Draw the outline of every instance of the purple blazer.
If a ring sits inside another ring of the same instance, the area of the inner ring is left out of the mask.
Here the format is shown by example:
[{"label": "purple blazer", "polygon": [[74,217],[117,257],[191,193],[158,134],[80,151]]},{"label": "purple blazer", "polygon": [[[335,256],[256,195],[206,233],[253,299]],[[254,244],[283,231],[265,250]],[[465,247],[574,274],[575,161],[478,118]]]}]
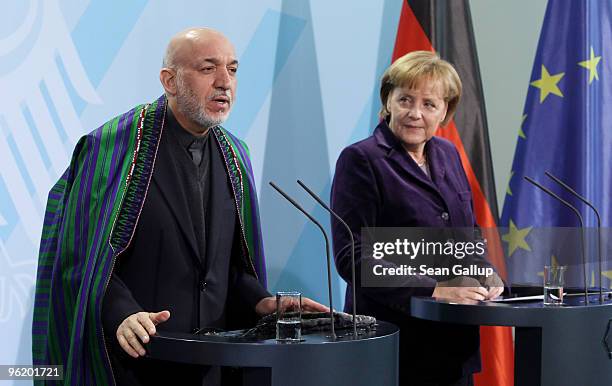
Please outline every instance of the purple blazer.
[{"label": "purple blazer", "polygon": [[[378,125],[372,136],[349,146],[342,151],[337,162],[331,193],[332,208],[347,222],[355,238],[355,256],[358,261],[356,271],[357,287],[357,313],[375,316],[380,319],[392,322],[400,326],[400,381],[410,375],[410,381],[417,379],[451,380],[480,370],[478,327],[451,325],[418,320],[410,317],[409,307],[411,296],[431,296],[436,283],[434,279],[427,277],[410,277],[407,284],[415,287],[386,288],[360,287],[361,260],[361,227],[476,227],[470,187],[455,146],[450,141],[435,136],[428,141],[425,147],[431,178],[426,175],[404,149],[384,120]],[[346,294],[345,311],[352,311],[350,240],[345,228],[332,217],[332,230],[335,261],[338,272],[349,283]],[[450,346],[451,351],[440,346]]]}]

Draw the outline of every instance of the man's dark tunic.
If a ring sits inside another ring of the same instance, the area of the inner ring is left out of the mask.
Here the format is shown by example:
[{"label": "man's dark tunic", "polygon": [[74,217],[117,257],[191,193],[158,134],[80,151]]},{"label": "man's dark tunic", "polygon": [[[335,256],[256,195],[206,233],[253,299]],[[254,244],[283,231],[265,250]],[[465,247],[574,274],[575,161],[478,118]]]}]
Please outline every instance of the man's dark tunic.
[{"label": "man's dark tunic", "polygon": [[[155,384],[190,379],[191,385],[200,383],[208,368],[156,362],[146,358],[131,359],[118,345],[115,334],[118,326],[127,316],[140,311],[156,312],[167,309],[172,313],[170,319],[157,327],[158,331],[190,332],[202,327],[228,328],[228,313],[233,314],[235,310],[253,310],[260,299],[270,295],[259,283],[255,277],[247,273],[240,258],[240,234],[236,208],[223,158],[211,132],[202,137],[195,137],[180,126],[168,108],[152,180],[130,249],[117,258],[116,266],[106,293],[103,310],[103,322],[117,384]],[[215,371],[208,373],[207,384],[214,384]],[[244,318],[232,318],[232,322],[246,321]]]}]

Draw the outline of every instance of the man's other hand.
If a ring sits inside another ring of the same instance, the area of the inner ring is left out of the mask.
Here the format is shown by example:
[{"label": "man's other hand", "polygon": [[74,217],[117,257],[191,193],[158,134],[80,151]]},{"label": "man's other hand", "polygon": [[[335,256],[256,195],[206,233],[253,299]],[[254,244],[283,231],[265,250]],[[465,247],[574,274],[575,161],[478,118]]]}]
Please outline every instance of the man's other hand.
[{"label": "man's other hand", "polygon": [[[255,308],[256,313],[261,316],[265,315],[270,314],[276,311],[276,297],[266,297],[258,302]],[[302,301],[302,312],[329,312],[329,307],[323,305],[317,302],[303,296]]]},{"label": "man's other hand", "polygon": [[156,331],[155,326],[166,321],[170,318],[170,312],[166,310],[157,313],[143,312],[139,312],[131,315],[124,319],[117,329],[116,336],[119,343],[123,350],[132,357],[137,358],[140,356],[144,356],[146,352],[140,342],[145,343],[149,343],[149,336],[155,335]]}]

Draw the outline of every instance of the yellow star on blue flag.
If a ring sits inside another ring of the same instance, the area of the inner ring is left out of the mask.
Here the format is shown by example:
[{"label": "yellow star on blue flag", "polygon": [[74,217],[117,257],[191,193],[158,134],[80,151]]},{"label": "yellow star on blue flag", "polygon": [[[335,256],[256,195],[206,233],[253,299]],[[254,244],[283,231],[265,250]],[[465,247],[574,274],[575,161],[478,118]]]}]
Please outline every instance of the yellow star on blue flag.
[{"label": "yellow star on blue flag", "polygon": [[522,117],[521,124],[519,128],[519,137],[525,139],[526,139],[526,136],[524,132],[522,127],[527,117],[527,114],[524,114]]},{"label": "yellow star on blue flag", "polygon": [[587,60],[579,62],[578,65],[585,68],[589,71],[589,85],[595,79],[599,80],[599,74],[598,76],[597,66],[601,60],[601,56],[595,56],[594,50],[591,45],[590,52],[590,58]]},{"label": "yellow star on blue flag", "polygon": [[563,94],[557,85],[562,78],[565,74],[564,72],[552,75],[548,71],[542,63],[541,70],[541,78],[530,83],[531,85],[540,89],[540,102],[542,104],[549,94],[553,94],[558,96],[563,97]]},{"label": "yellow star on blue flag", "polygon": [[520,248],[527,251],[532,251],[529,245],[525,239],[533,227],[522,228],[522,229],[517,228],[513,221],[510,220],[509,228],[507,233],[502,236],[502,240],[508,243],[508,257],[511,257],[516,250]]}]

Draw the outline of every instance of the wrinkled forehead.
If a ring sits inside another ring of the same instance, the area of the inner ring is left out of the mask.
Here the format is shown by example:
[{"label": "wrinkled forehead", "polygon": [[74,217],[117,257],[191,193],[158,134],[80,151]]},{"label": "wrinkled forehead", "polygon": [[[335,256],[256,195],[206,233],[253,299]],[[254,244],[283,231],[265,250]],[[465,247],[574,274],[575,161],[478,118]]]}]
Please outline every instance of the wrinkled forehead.
[{"label": "wrinkled forehead", "polygon": [[237,63],[234,47],[228,39],[219,34],[210,33],[191,37],[189,36],[182,48],[179,57],[177,58],[180,63],[193,66],[198,66],[208,62],[216,64],[228,65],[233,63]]}]

